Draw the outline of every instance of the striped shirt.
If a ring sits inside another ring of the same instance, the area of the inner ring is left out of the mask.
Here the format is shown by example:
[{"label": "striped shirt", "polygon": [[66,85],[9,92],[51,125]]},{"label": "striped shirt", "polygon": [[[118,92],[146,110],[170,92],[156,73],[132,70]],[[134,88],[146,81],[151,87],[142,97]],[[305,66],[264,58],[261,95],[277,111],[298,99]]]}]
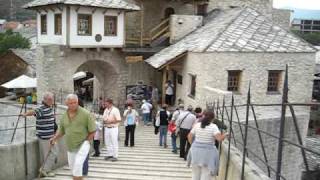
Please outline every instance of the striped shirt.
[{"label": "striped shirt", "polygon": [[42,105],[34,110],[35,111],[36,123],[36,135],[41,139],[47,140],[54,136],[55,132],[54,131],[54,125],[55,121],[53,108],[48,106],[44,104],[42,104]]},{"label": "striped shirt", "polygon": [[211,124],[206,126],[205,128],[201,128],[201,123],[197,123],[193,128],[191,131],[192,134],[195,135],[195,141],[201,143],[214,143],[215,141],[215,140],[214,136],[220,133],[219,129],[218,129],[217,125],[216,125],[212,123]]}]

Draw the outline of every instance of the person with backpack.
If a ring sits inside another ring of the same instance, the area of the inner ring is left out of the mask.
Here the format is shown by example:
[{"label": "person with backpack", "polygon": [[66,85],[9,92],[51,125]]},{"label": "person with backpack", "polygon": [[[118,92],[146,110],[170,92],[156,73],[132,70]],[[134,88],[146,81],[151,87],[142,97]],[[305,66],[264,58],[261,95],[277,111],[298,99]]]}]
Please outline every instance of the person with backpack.
[{"label": "person with backpack", "polygon": [[167,149],[167,135],[169,120],[170,113],[171,112],[167,111],[167,106],[165,103],[157,114],[158,117],[160,121],[159,126],[159,144],[161,147],[163,143],[165,149],[166,147]]}]

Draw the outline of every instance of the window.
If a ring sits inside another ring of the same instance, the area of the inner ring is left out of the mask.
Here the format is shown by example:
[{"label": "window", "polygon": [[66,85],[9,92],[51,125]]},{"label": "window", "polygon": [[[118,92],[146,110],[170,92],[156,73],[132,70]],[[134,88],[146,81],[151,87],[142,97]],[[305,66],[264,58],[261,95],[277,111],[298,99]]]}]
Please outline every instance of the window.
[{"label": "window", "polygon": [[177,83],[182,85],[183,79],[182,75],[179,75],[178,73],[177,78]]},{"label": "window", "polygon": [[47,34],[47,15],[41,15],[41,21],[40,19],[41,25],[41,31],[40,29],[41,34]]},{"label": "window", "polygon": [[191,75],[190,73],[190,81],[191,79],[190,87],[190,91],[189,96],[194,97],[195,97],[196,89],[196,76],[195,75]]},{"label": "window", "polygon": [[281,78],[281,72],[283,71],[275,70],[270,70],[268,76],[268,86],[267,91],[270,92],[277,92],[279,91],[279,87]]},{"label": "window", "polygon": [[92,16],[90,15],[82,14],[78,14],[78,35],[85,35],[90,36],[92,32]]},{"label": "window", "polygon": [[240,89],[240,80],[241,72],[243,71],[237,70],[230,70],[232,71],[228,71],[228,85],[227,90],[230,91],[239,91]]},{"label": "window", "polygon": [[60,14],[55,14],[54,19],[54,29],[55,35],[61,35],[62,33],[62,15]]},{"label": "window", "polygon": [[117,17],[115,16],[105,16],[104,22],[105,34],[104,32],[105,36],[116,36],[117,34]]}]

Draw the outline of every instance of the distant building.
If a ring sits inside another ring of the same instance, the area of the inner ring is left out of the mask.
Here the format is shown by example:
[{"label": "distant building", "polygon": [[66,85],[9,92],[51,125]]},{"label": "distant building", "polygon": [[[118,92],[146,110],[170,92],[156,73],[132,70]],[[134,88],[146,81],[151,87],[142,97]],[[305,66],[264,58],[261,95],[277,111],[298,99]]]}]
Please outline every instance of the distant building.
[{"label": "distant building", "polygon": [[11,22],[6,22],[4,25],[4,29],[7,30],[11,29],[9,30],[15,30],[21,28],[23,25],[19,22],[13,21],[9,21]]},{"label": "distant building", "polygon": [[292,23],[291,25],[293,30],[295,30],[299,31],[303,33],[307,33],[320,32],[320,16],[319,19],[293,19]]}]

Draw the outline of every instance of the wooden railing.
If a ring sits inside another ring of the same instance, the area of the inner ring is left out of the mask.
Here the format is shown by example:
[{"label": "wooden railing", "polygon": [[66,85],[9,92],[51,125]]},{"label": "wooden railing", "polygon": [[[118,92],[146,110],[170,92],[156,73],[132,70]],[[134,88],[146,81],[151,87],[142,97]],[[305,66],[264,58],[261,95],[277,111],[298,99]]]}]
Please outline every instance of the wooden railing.
[{"label": "wooden railing", "polygon": [[[151,29],[146,37],[143,37],[142,41],[143,45],[149,45],[155,40],[161,37],[169,37],[170,35],[169,29],[170,31],[169,24],[169,18],[167,18],[158,24],[158,25]],[[128,44],[139,45],[141,40],[140,37],[127,37],[126,40],[126,44]]]}]

